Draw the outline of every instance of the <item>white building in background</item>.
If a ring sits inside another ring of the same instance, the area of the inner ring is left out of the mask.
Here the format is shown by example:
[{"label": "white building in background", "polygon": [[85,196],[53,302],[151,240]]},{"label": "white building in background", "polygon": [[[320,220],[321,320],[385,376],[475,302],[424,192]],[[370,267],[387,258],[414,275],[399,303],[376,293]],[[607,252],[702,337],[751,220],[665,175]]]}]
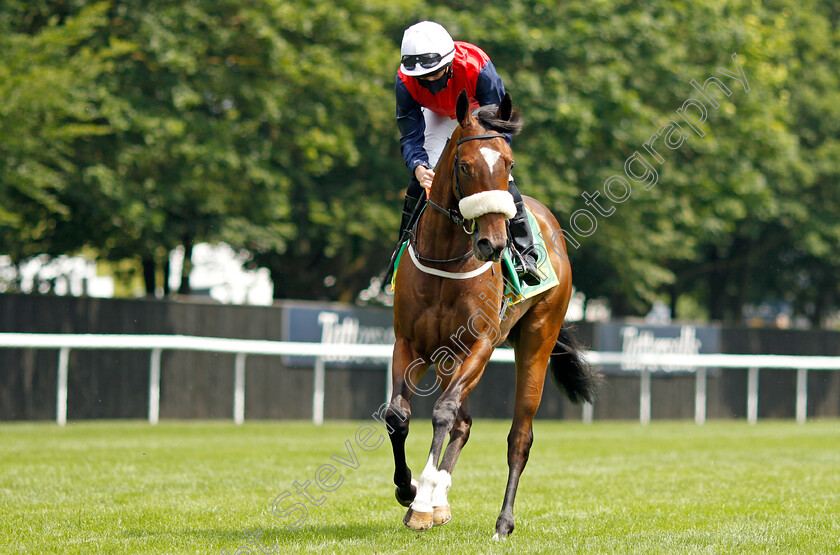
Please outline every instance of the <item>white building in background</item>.
[{"label": "white building in background", "polygon": [[53,293],[60,296],[70,295],[75,296],[86,296],[106,298],[113,297],[114,291],[114,279],[108,276],[98,276],[96,264],[94,260],[81,256],[71,256],[63,255],[56,257],[45,255],[39,255],[22,264],[19,269],[19,277],[9,256],[0,256],[0,293],[6,292],[10,289],[13,282],[19,279],[21,290],[27,293]]},{"label": "white building in background", "polygon": [[[191,258],[193,267],[190,273],[190,285],[194,295],[206,295],[219,302],[227,304],[271,305],[273,301],[273,283],[268,269],[262,268],[252,270],[244,268],[244,263],[248,258],[247,251],[237,251],[225,243],[213,244],[201,243],[194,246]],[[182,269],[184,261],[184,247],[179,247],[170,253],[170,291],[176,291],[180,285]]]},{"label": "white building in background", "polygon": [[[268,270],[262,267],[252,271],[243,267],[248,254],[244,251],[236,251],[224,242],[216,245],[201,243],[194,247],[192,255],[193,267],[190,274],[190,283],[194,296],[207,296],[218,302],[229,304],[271,305],[273,301],[273,284]],[[60,256],[52,258],[46,255],[37,256],[21,265],[19,277],[9,257],[0,255],[0,294],[9,291],[14,281],[19,278],[22,293],[33,293],[110,298],[114,296],[115,286],[114,279],[109,276],[98,276],[96,261],[84,256]],[[183,246],[170,252],[170,291],[177,291],[180,284],[184,255]],[[139,290],[138,297],[144,293]]]}]

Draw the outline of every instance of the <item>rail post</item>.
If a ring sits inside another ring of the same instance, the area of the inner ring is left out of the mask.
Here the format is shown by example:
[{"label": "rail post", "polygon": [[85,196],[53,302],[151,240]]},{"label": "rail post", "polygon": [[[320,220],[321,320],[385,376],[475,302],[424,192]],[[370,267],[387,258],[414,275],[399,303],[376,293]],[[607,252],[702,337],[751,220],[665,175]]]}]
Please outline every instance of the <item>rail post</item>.
[{"label": "rail post", "polygon": [[640,377],[640,423],[643,425],[649,425],[651,418],[651,372],[646,369],[642,369]]},{"label": "rail post", "polygon": [[151,425],[157,425],[159,421],[160,399],[161,360],[162,349],[158,348],[153,348],[151,352],[150,361],[149,396],[149,403],[148,420]]},{"label": "rail post", "polygon": [[59,355],[57,389],[57,400],[56,421],[59,426],[63,426],[66,424],[67,416],[68,380],[68,371],[70,347],[61,347],[59,351]]},{"label": "rail post", "polygon": [[244,424],[245,396],[245,371],[246,353],[237,353],[235,360],[234,398],[233,416],[235,424],[240,425]]},{"label": "rail post", "polygon": [[588,402],[584,402],[582,409],[582,420],[584,424],[592,424],[594,417],[594,408],[593,404]]},{"label": "rail post", "polygon": [[696,369],[695,400],[695,424],[702,425],[706,422],[707,402],[707,369],[704,367]]},{"label": "rail post", "polygon": [[325,374],[324,359],[316,356],[314,370],[314,381],[313,404],[313,424],[318,425],[322,425],[324,420]]},{"label": "rail post", "polygon": [[747,411],[748,420],[749,424],[754,425],[757,423],[758,407],[758,397],[759,369],[756,367],[750,367],[748,371],[748,388]]},{"label": "rail post", "polygon": [[808,369],[804,368],[797,369],[796,410],[796,419],[799,424],[805,424],[807,417],[807,398],[808,376]]}]

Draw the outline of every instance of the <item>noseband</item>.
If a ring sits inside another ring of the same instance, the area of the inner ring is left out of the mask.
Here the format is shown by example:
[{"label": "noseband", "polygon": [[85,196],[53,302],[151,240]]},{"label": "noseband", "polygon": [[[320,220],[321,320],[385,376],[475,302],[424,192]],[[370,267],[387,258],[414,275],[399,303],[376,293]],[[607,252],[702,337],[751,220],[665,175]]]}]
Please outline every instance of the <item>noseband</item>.
[{"label": "noseband", "polygon": [[[458,171],[459,161],[459,146],[463,143],[474,140],[483,140],[501,138],[505,136],[497,132],[466,137],[457,140],[455,150],[455,154],[453,162],[453,176],[455,184],[456,199],[460,202],[467,198],[464,193],[460,178],[460,172]],[[426,203],[449,218],[452,223],[461,227],[467,235],[473,235],[477,230],[475,220],[476,216],[468,218],[464,217],[460,208],[456,209],[448,209],[441,206],[427,198]],[[421,257],[414,248],[418,260],[427,263],[432,263],[445,264],[458,262],[467,259],[473,255],[474,251],[471,249],[465,254],[455,258],[450,259],[438,260]],[[489,191],[482,193],[478,193],[473,196],[490,193],[494,193],[497,191]],[[466,227],[467,221],[471,223],[470,229]]]},{"label": "noseband", "polygon": [[[460,201],[465,198],[462,184],[460,178],[460,172],[458,171],[459,159],[459,147],[462,143],[474,140],[483,140],[501,138],[505,137],[499,133],[490,133],[471,136],[463,138],[457,140],[453,165],[453,175],[455,183],[455,191],[457,195],[457,200]],[[456,225],[463,227],[467,221],[472,220],[471,230],[463,229],[469,235],[475,234],[475,221],[471,218],[465,218],[461,213],[460,209],[447,209],[427,199],[427,203],[440,212],[448,216],[451,222]]]}]

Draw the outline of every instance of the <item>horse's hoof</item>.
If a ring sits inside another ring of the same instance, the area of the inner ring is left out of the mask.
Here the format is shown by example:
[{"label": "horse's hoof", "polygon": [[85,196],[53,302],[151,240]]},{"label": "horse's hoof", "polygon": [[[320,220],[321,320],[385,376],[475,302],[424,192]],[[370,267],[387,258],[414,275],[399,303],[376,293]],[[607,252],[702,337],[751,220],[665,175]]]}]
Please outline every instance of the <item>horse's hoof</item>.
[{"label": "horse's hoof", "polygon": [[416,531],[425,531],[431,529],[433,525],[433,512],[423,513],[414,511],[413,509],[409,508],[402,522],[409,528]]},{"label": "horse's hoof", "polygon": [[451,520],[451,512],[449,504],[444,506],[437,506],[433,507],[433,521],[434,525],[441,525],[445,524]]},{"label": "horse's hoof", "polygon": [[395,488],[395,496],[399,504],[405,507],[409,507],[413,501],[416,495],[419,484],[420,483],[413,479],[412,478],[410,486],[410,497],[401,497],[400,492],[400,488],[398,487]]}]

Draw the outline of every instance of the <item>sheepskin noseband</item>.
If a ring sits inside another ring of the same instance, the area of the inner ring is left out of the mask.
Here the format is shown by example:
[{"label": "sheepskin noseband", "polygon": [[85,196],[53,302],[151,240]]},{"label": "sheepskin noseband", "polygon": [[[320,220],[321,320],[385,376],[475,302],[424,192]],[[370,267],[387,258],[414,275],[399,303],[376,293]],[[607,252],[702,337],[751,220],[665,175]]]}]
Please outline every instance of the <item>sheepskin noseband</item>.
[{"label": "sheepskin noseband", "polygon": [[513,197],[508,191],[494,190],[477,193],[463,198],[459,201],[459,208],[462,215],[466,220],[472,220],[489,213],[503,213],[506,219],[510,219],[514,217],[516,213],[516,209]]}]

